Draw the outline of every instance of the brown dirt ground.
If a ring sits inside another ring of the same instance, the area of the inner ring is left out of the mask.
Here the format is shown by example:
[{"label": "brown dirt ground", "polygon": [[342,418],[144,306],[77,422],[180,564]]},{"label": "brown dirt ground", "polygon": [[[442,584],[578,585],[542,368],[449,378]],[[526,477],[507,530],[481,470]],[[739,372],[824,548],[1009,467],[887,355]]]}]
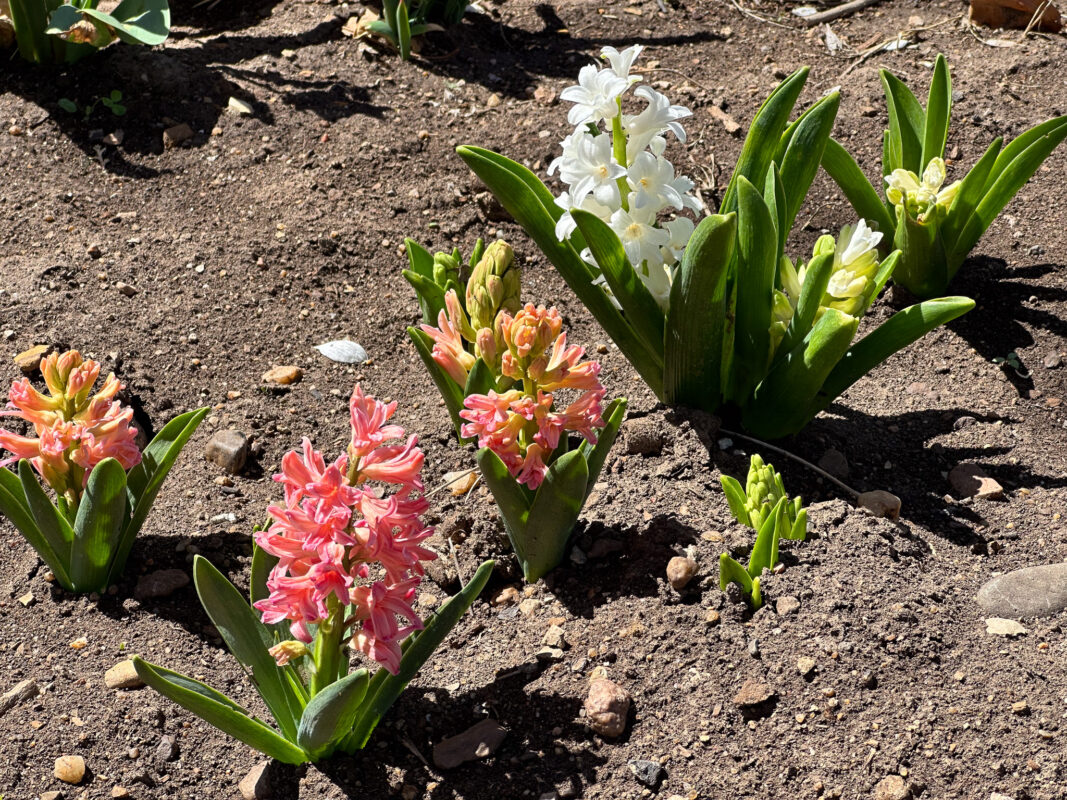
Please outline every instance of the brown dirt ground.
[{"label": "brown dirt ground", "polygon": [[[51,592],[35,555],[5,522],[0,525],[0,690],[32,677],[45,693],[0,717],[0,795],[19,800],[62,788],[66,797],[104,798],[123,785],[137,798],[231,797],[257,755],[148,690],[108,692],[102,673],[130,652],[199,676],[262,713],[258,698],[207,625],[191,588],[143,604],[130,598],[138,575],[204,555],[244,586],[248,573],[251,528],[277,493],[268,475],[304,434],[329,453],[345,444],[345,399],[357,379],[372,393],[401,400],[400,420],[423,438],[431,483],[472,461],[450,438],[447,417],[404,334],[418,308],[400,273],[405,235],[439,249],[505,234],[525,260],[527,298],[560,306],[574,339],[592,348],[607,340],[548,265],[512,223],[486,218],[478,183],[451,151],[465,141],[498,149],[543,171],[567,129],[564,106],[533,99],[536,86],[557,93],[602,46],[646,42],[673,99],[694,109],[688,146],[671,145],[674,159],[715,206],[741,144],[709,111],[715,103],[746,126],[760,100],[788,70],[813,65],[804,103],[839,84],[844,98],[836,132],[873,175],[884,122],[877,68],[887,66],[924,91],[934,53],[948,53],[958,94],[948,152],[968,167],[990,140],[1067,111],[1064,38],[978,31],[978,37],[1017,41],[1013,47],[992,47],[959,26],[960,2],[887,2],[832,25],[849,48],[836,55],[779,6],[740,0],[774,23],[743,15],[732,3],[686,0],[664,13],[655,0],[491,1],[408,64],[342,36],[342,23],[359,8],[325,2],[219,4],[209,11],[186,0],[175,6],[176,35],[163,50],[115,47],[71,71],[37,70],[9,61],[0,98],[0,330],[5,330],[0,385],[17,377],[10,356],[37,343],[79,347],[121,375],[145,425],[156,428],[178,411],[209,404],[215,409],[174,470],[145,529],[117,594],[95,601]],[[538,798],[547,793],[612,800],[645,796],[626,762],[649,758],[665,765],[660,797],[866,798],[885,775],[902,774],[913,797],[1049,799],[1067,797],[1067,639],[1063,616],[1028,623],[1029,634],[1013,641],[987,636],[974,592],[996,572],[1067,558],[1064,369],[1044,369],[1045,356],[1067,350],[1064,205],[1067,151],[1060,149],[992,227],[955,285],[979,301],[973,313],[887,361],[785,447],[814,461],[832,447],[845,454],[857,489],[890,489],[905,501],[900,524],[873,519],[845,505],[832,485],[777,457],[789,487],[814,503],[813,540],[784,550],[785,572],[766,581],[767,607],[752,616],[726,600],[715,584],[715,558],[750,538],[729,520],[718,472],[743,473],[749,448],[702,419],[661,411],[614,347],[603,356],[605,383],[664,435],[659,455],[629,455],[620,443],[576,537],[587,564],[568,564],[526,592],[542,604],[532,616],[480,602],[392,711],[364,754],[317,767],[273,771],[275,798]],[[480,491],[435,507],[464,573],[505,548],[491,501]],[[590,671],[600,664],[634,695],[635,709],[625,737],[606,743],[588,733],[579,714]],[[425,765],[434,744],[488,715],[511,729],[495,756],[443,774]],[[200,454],[212,429],[233,426],[255,437],[260,453],[230,490]],[[836,190],[820,175],[791,246],[795,255],[851,218]],[[950,503],[947,470],[975,460],[1006,487],[1004,502]],[[770,683],[778,697],[769,717],[745,721],[731,699],[748,677]],[[56,104],[63,96],[84,104],[116,87],[125,93],[128,116],[65,114]],[[312,346],[342,336],[362,342],[374,361],[357,369],[328,362]],[[664,582],[666,561],[693,545],[702,577],[680,596]],[[561,617],[570,647],[561,663],[539,666],[534,656],[551,617]],[[91,773],[81,788],[63,787],[52,776],[53,760],[65,752],[84,755]],[[259,375],[276,364],[299,364],[307,375],[288,390],[265,391]],[[913,28],[914,47],[877,55],[852,68],[858,49]],[[163,150],[162,130],[186,122],[195,134],[185,146]],[[441,596],[454,588],[454,568],[442,567],[425,590]],[[163,735],[177,737],[178,760],[160,762],[155,750]],[[1029,378],[991,363],[1017,351]],[[506,558],[485,599],[516,578]],[[249,118],[225,113],[231,95],[253,103]],[[799,612],[778,616],[775,600],[798,597]],[[817,660],[813,681],[798,675],[799,657]],[[879,321],[891,313],[891,297],[872,311]],[[120,146],[102,141],[121,128]]]}]

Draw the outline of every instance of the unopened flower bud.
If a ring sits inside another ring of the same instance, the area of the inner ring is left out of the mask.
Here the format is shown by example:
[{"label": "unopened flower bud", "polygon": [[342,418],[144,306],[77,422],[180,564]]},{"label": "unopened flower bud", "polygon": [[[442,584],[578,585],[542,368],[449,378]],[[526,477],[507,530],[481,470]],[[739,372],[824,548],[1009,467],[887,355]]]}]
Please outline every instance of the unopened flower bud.
[{"label": "unopened flower bud", "polygon": [[296,659],[308,655],[310,651],[304,643],[297,640],[287,640],[269,648],[269,652],[279,666],[285,666],[292,659]]},{"label": "unopened flower bud", "polygon": [[475,267],[467,284],[466,303],[473,327],[478,329],[491,327],[499,311],[506,310],[513,313],[520,309],[521,277],[521,268],[515,263],[513,250],[504,240],[498,240],[488,246],[481,259]]},{"label": "unopened flower bud", "polygon": [[457,257],[453,254],[439,252],[434,255],[433,270],[433,280],[439,286],[444,287],[450,280],[458,283],[460,279],[461,266]]},{"label": "unopened flower bud", "polygon": [[492,368],[495,367],[499,358],[499,351],[497,341],[492,328],[481,328],[476,335],[476,355]]}]

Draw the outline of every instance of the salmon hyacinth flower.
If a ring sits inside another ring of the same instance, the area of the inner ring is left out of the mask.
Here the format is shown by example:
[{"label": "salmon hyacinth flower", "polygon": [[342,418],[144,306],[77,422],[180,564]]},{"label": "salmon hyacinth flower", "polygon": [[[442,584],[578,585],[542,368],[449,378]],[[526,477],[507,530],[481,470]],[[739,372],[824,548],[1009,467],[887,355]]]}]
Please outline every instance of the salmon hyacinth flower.
[{"label": "salmon hyacinth flower", "polygon": [[49,394],[38,392],[25,377],[10,387],[7,406],[0,415],[20,418],[33,426],[35,436],[23,436],[0,428],[0,447],[13,455],[0,461],[1,468],[25,458],[56,493],[73,503],[77,503],[94,467],[106,458],[115,458],[127,472],[141,462],[141,454],[136,445],[137,430],[130,425],[134,411],[113,398],[124,387],[113,374],[109,374],[97,394],[90,394],[100,374],[100,364],[73,350],[49,356],[42,361],[40,368]]},{"label": "salmon hyacinth flower", "polygon": [[[596,430],[604,426],[602,401],[606,393],[598,378],[600,366],[596,361],[582,361],[584,349],[578,346],[568,346],[559,311],[528,303],[513,316],[504,312],[499,320],[505,350],[501,358],[501,375],[514,382],[514,388],[502,393],[490,390],[487,394],[472,394],[464,400],[462,436],[476,438],[480,447],[489,448],[500,458],[512,476],[532,490],[536,490],[544,480],[552,454],[568,431],[577,433],[593,445],[597,442]],[[579,391],[579,396],[562,411],[555,411],[555,392],[561,390]]]},{"label": "salmon hyacinth flower", "polygon": [[338,643],[347,636],[352,646],[396,675],[400,667],[400,642],[409,634],[424,627],[411,605],[424,571],[421,563],[437,556],[421,544],[433,531],[421,519],[430,506],[422,493],[421,470],[425,459],[414,435],[406,439],[403,427],[388,422],[396,411],[396,402],[387,404],[367,395],[357,384],[350,401],[351,440],[347,452],[329,464],[306,438],[300,451],[291,451],[282,458],[281,472],[273,477],[285,487],[285,503],[268,508],[273,525],[255,534],[256,545],[279,560],[267,580],[269,596],[253,604],[267,625],[287,621],[293,638],[306,646],[290,643],[271,650],[279,666],[306,653],[316,659],[319,670],[326,669],[319,659],[336,657],[337,646],[307,648],[313,641],[309,626],[318,626],[318,637]]}]

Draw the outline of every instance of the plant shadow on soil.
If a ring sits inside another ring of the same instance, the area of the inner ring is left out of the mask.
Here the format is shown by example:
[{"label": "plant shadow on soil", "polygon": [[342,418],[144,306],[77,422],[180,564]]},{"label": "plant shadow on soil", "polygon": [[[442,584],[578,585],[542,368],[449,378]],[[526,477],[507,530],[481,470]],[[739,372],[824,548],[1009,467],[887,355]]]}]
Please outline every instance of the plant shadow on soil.
[{"label": "plant shadow on soil", "polygon": [[[130,161],[125,154],[159,154],[164,150],[162,130],[183,122],[193,129],[192,146],[205,145],[232,96],[252,105],[252,118],[271,125],[275,120],[271,104],[255,100],[245,86],[251,85],[299,111],[307,111],[330,123],[359,114],[379,118],[385,109],[370,102],[370,91],[339,80],[284,74],[274,67],[235,66],[269,53],[281,59],[281,52],[341,40],[341,20],[331,19],[301,33],[268,37],[221,35],[196,47],[155,50],[116,44],[70,68],[51,68],[15,61],[7,90],[39,108],[41,116],[26,121],[31,129],[51,119],[78,148],[112,174],[141,179],[155,178],[163,171]],[[127,114],[116,117],[98,102],[89,115],[83,109],[115,90],[122,91]],[[74,100],[80,110],[71,114],[59,108],[60,99]],[[124,130],[120,146],[106,144],[107,135]]]},{"label": "plant shadow on soil", "polygon": [[[532,32],[496,21],[483,14],[467,14],[461,23],[442,33],[428,34],[424,39],[427,45],[415,63],[447,78],[462,79],[515,98],[525,98],[527,87],[541,83],[544,78],[575,78],[579,65],[592,61],[593,54],[604,46],[624,48],[634,43],[632,36],[580,36],[580,31],[573,34],[551,5],[544,3],[534,9],[544,26],[541,30]],[[700,31],[691,34],[642,37],[642,44],[649,47],[665,47],[725,40],[719,33]]]}]

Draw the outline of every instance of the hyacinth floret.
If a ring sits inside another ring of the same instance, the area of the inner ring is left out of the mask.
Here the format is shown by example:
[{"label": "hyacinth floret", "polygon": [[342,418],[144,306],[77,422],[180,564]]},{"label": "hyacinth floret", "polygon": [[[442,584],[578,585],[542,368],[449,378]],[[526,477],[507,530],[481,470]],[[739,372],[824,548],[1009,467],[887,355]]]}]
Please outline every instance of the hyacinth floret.
[{"label": "hyacinth floret", "polygon": [[[570,210],[581,209],[597,216],[616,231],[635,270],[663,310],[667,310],[672,280],[694,226],[687,217],[660,220],[665,213],[702,212],[704,203],[693,193],[695,184],[688,177],[676,175],[673,164],[664,157],[668,133],[684,144],[687,136],[681,122],[692,114],[687,107],[672,104],[668,98],[629,73],[643,49],[639,44],[621,51],[604,46],[600,56],[609,63],[604,69],[592,64],[581,69],[578,85],[562,90],[560,98],[574,104],[567,117],[575,130],[561,142],[562,154],[549,164],[548,174],[558,173],[566,188],[555,201],[565,211],[556,224],[556,235],[561,241],[570,237],[576,227]],[[646,104],[637,114],[623,113],[623,99],[632,90],[632,96]],[[593,267],[597,266],[588,248],[581,255]],[[611,296],[601,274],[593,280]]]},{"label": "hyacinth floret", "polygon": [[40,363],[48,394],[41,393],[24,377],[10,387],[7,406],[0,415],[19,418],[33,426],[35,436],[23,436],[0,428],[0,447],[13,455],[0,461],[0,468],[26,458],[50,487],[67,501],[76,505],[94,467],[106,458],[115,458],[127,472],[141,462],[141,454],[136,444],[137,430],[131,426],[134,411],[114,398],[123,387],[113,373],[108,375],[98,392],[91,394],[101,370],[100,364],[74,350],[48,356]]},{"label": "hyacinth floret", "polygon": [[255,603],[266,625],[287,621],[295,641],[283,642],[270,650],[279,664],[310,654],[311,625],[343,625],[353,647],[396,675],[400,668],[401,640],[423,625],[411,604],[424,572],[422,563],[437,556],[421,544],[433,531],[421,519],[430,506],[422,493],[421,469],[425,458],[414,435],[406,439],[403,427],[390,423],[397,403],[384,403],[366,395],[358,384],[350,400],[351,439],[346,453],[330,463],[305,439],[300,450],[287,453],[275,478],[284,488],[284,504],[268,508],[273,525],[255,534],[256,545],[279,559],[267,580],[268,597]]}]

